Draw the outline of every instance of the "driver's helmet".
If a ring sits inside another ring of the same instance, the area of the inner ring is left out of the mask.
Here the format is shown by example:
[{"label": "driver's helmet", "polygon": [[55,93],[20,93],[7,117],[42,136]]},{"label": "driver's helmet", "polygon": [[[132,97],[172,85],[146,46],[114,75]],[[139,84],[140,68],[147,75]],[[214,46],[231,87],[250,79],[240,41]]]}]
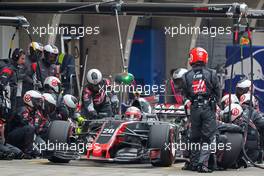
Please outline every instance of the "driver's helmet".
[{"label": "driver's helmet", "polygon": [[125,120],[132,121],[140,121],[142,118],[142,114],[139,108],[135,107],[136,106],[132,106],[128,108],[125,113]]}]

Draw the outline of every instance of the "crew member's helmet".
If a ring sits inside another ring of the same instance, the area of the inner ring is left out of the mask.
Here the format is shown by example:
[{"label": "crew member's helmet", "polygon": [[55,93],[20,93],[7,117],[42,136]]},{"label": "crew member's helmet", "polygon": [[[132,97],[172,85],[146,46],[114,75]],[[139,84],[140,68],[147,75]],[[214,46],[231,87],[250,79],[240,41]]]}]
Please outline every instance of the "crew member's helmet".
[{"label": "crew member's helmet", "polygon": [[194,48],[190,51],[189,55],[190,59],[189,57],[189,63],[191,66],[197,63],[200,63],[207,64],[208,60],[208,54],[206,50],[200,47],[196,47],[198,48]]},{"label": "crew member's helmet", "polygon": [[44,101],[43,110],[47,113],[51,113],[55,111],[56,109],[56,103],[57,103],[55,98],[52,94],[48,93],[43,93],[43,96],[42,94]]},{"label": "crew member's helmet", "polygon": [[[238,104],[233,104],[229,105],[231,106],[231,117],[229,118],[231,122],[232,122],[242,115],[243,111],[242,107]],[[227,119],[229,115],[229,106],[228,106],[224,109],[223,118],[226,119]],[[229,120],[224,120],[227,121]]]},{"label": "crew member's helmet", "polygon": [[251,81],[248,79],[243,79],[239,81],[236,86],[236,94],[239,99],[240,97],[240,96],[249,92],[251,87]]},{"label": "crew member's helmet", "polygon": [[[229,94],[226,94],[226,95],[222,97],[221,102],[221,109],[224,110],[229,104]],[[234,104],[239,104],[239,100],[235,94],[231,94],[231,104],[236,103]]]},{"label": "crew member's helmet", "polygon": [[47,63],[52,64],[54,64],[56,62],[58,54],[59,54],[59,52],[58,48],[54,45],[50,44],[46,45],[44,47],[44,58],[45,58]]},{"label": "crew member's helmet", "polygon": [[51,93],[50,90],[53,92],[58,93],[60,93],[61,89],[60,91],[61,87],[61,83],[60,79],[56,78],[58,77],[52,76],[50,76],[46,78],[43,84],[44,86],[44,88],[46,91]]},{"label": "crew member's helmet", "polygon": [[87,72],[86,77],[88,84],[89,89],[93,92],[99,92],[100,88],[100,86],[99,86],[103,79],[101,71],[100,71],[97,69],[91,69]]},{"label": "crew member's helmet", "polygon": [[[250,93],[245,93],[247,94],[243,94],[240,98],[240,105],[246,104],[249,105],[250,103]],[[256,99],[252,94],[252,105],[255,106],[256,104]]]},{"label": "crew member's helmet", "polygon": [[78,101],[76,97],[72,95],[68,94],[67,94],[63,96],[63,102],[65,106],[67,106],[68,109],[73,112],[76,110],[78,103]]},{"label": "crew member's helmet", "polygon": [[30,107],[32,108],[36,108],[37,109],[42,108],[43,100],[42,94],[40,92],[33,90],[29,90],[31,91],[28,91],[24,94],[23,99],[24,103]]},{"label": "crew member's helmet", "polygon": [[173,73],[173,79],[181,79],[182,77],[188,70],[184,68],[180,68],[176,69]]},{"label": "crew member's helmet", "polygon": [[35,42],[31,42],[29,46],[29,57],[32,62],[35,62],[42,57],[43,51],[43,45],[41,43]]},{"label": "crew member's helmet", "polygon": [[102,73],[97,69],[90,69],[87,73],[86,78],[89,84],[96,85],[98,85],[102,80]]}]

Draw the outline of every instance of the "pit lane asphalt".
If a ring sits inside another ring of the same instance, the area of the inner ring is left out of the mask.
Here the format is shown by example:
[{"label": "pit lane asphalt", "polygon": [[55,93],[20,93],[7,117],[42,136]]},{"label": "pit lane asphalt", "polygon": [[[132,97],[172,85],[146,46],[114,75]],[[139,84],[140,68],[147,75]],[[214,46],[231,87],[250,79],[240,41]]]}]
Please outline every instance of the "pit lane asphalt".
[{"label": "pit lane asphalt", "polygon": [[15,176],[19,175],[34,176],[75,176],[79,175],[96,176],[100,175],[107,176],[161,176],[187,176],[202,175],[225,176],[247,176],[251,175],[258,176],[263,176],[264,170],[252,167],[239,169],[238,170],[232,169],[225,171],[216,171],[211,174],[201,174],[196,172],[186,171],[182,171],[181,168],[183,165],[183,163],[179,163],[175,164],[171,167],[165,168],[159,168],[153,167],[149,164],[127,164],[105,163],[101,163],[90,161],[84,160],[80,160],[72,161],[67,164],[55,164],[51,163],[47,160],[43,159],[35,159],[31,160],[16,160],[8,161],[0,160],[0,176]]}]

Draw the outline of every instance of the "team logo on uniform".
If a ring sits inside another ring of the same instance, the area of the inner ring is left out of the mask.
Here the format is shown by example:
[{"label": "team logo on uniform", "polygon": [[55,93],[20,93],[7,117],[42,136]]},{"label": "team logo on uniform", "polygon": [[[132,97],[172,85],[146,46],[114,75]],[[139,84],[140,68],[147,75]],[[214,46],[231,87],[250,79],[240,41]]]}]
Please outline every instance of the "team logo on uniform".
[{"label": "team logo on uniform", "polygon": [[240,111],[239,110],[238,108],[234,108],[233,110],[232,108],[232,115],[234,116],[238,116]]},{"label": "team logo on uniform", "polygon": [[243,102],[244,102],[244,101],[246,97],[247,96],[243,95],[240,97],[240,101]]},{"label": "team logo on uniform", "polygon": [[58,86],[58,81],[55,79],[54,78],[51,82],[51,85],[55,87],[56,86]]},{"label": "team logo on uniform", "polygon": [[24,101],[26,102],[30,102],[31,101],[31,97],[28,93],[26,96],[25,94]]},{"label": "team logo on uniform", "polygon": [[225,105],[229,105],[229,99],[226,99],[225,101]]},{"label": "team logo on uniform", "polygon": [[194,94],[202,93],[206,93],[206,85],[204,80],[197,80],[193,81],[192,85]]}]

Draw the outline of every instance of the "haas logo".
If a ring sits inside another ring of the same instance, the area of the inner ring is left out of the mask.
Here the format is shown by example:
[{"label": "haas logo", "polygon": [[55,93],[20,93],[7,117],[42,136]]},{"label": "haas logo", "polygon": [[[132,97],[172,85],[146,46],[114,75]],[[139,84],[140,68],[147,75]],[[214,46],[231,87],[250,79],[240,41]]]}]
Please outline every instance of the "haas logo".
[{"label": "haas logo", "polygon": [[246,97],[247,96],[243,95],[240,97],[240,101],[243,102],[244,102],[244,101]]},{"label": "haas logo", "polygon": [[206,85],[204,80],[196,80],[194,81],[193,82],[193,86],[192,84],[194,94],[201,93],[206,93]]},{"label": "haas logo", "polygon": [[27,94],[24,98],[25,103],[26,102],[30,102],[31,100],[31,96]]},{"label": "haas logo", "polygon": [[229,105],[229,99],[226,99],[225,101],[225,105]]},{"label": "haas logo", "polygon": [[239,114],[239,109],[238,108],[234,108],[232,111],[232,115],[234,116],[238,116]]},{"label": "haas logo", "polygon": [[58,86],[58,81],[54,79],[51,81],[51,85],[55,87]]}]

